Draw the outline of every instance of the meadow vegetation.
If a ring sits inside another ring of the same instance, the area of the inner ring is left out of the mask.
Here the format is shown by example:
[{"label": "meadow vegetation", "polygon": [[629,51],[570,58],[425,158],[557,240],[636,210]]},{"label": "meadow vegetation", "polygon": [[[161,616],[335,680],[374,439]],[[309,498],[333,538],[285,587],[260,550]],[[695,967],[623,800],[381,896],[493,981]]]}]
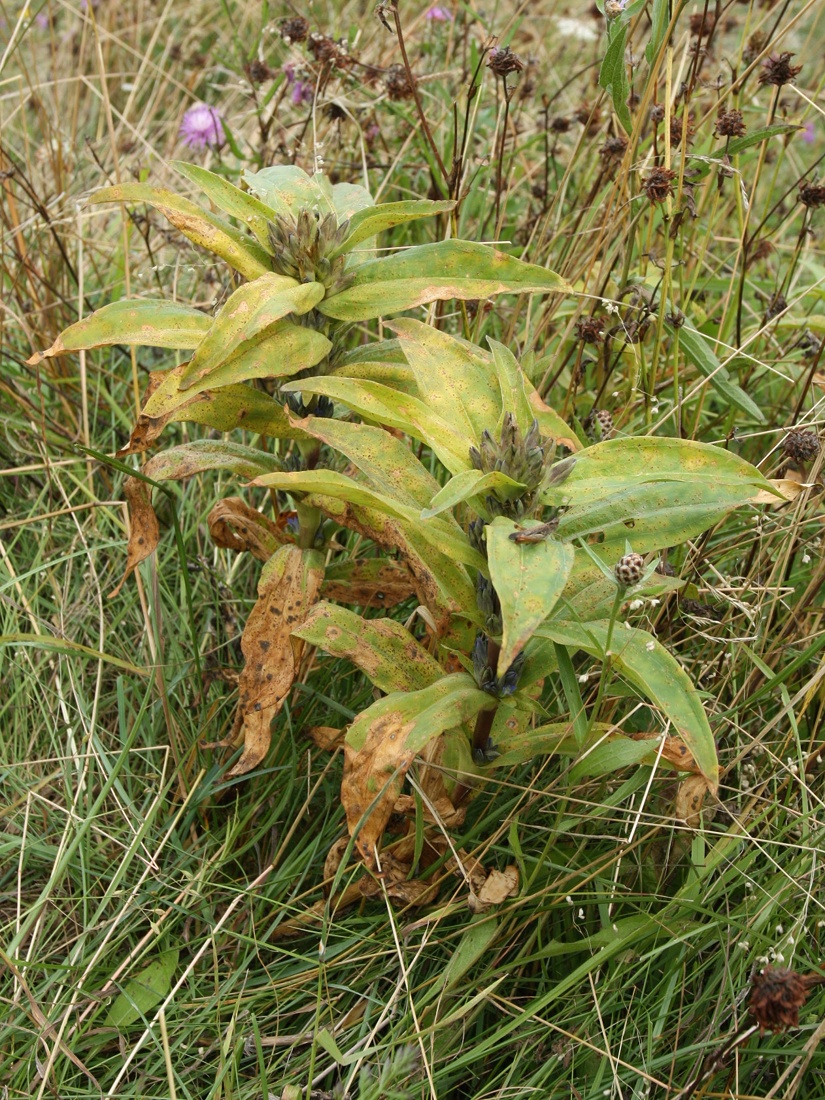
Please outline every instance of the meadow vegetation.
[{"label": "meadow vegetation", "polygon": [[288,3],[36,0],[0,6],[0,351],[0,756],[4,795],[0,809],[0,1080],[6,1097],[443,1100],[748,1097],[819,1100],[825,1087],[822,963],[823,629],[820,410],[825,379],[824,7],[820,0],[604,0],[580,10],[555,0]]}]

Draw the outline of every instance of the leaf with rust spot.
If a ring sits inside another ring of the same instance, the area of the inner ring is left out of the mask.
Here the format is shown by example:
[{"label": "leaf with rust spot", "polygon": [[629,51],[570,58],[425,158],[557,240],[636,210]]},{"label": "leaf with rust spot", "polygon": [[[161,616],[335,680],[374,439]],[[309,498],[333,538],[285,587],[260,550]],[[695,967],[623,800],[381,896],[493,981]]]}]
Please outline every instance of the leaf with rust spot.
[{"label": "leaf with rust spot", "polygon": [[120,583],[109,594],[110,599],[117,596],[128,578],[141,562],[147,559],[156,549],[160,537],[159,524],[151,502],[151,486],[144,481],[130,476],[124,483],[123,492],[129,509],[130,525],[126,568]]},{"label": "leaf with rust spot", "polygon": [[218,501],[209,512],[207,519],[210,535],[216,546],[241,552],[248,551],[259,560],[268,561],[279,547],[291,541],[286,534],[283,528],[249,505],[239,497],[229,497]]},{"label": "leaf with rust spot", "polygon": [[705,797],[711,789],[709,782],[703,775],[689,775],[680,785],[677,793],[674,810],[674,815],[677,819],[685,821],[690,828],[698,829],[701,823],[702,810]]},{"label": "leaf with rust spot", "polygon": [[268,752],[271,737],[270,726],[289,694],[300,664],[304,642],[291,636],[317,598],[323,577],[323,557],[316,551],[302,551],[293,546],[282,546],[264,568],[258,587],[259,598],[251,612],[242,636],[241,645],[245,663],[240,679],[240,695],[233,737],[236,744],[243,742],[244,748],[240,760],[227,772],[228,777],[243,775],[258,765]]},{"label": "leaf with rust spot", "polygon": [[346,658],[360,668],[375,686],[384,692],[403,691],[415,691],[433,684],[443,674],[440,665],[401,624],[391,619],[365,620],[353,612],[326,602],[315,604],[296,635],[307,643],[323,649],[335,657]]},{"label": "leaf with rust spot", "polygon": [[409,566],[404,562],[392,559],[370,558],[361,560],[335,563],[327,568],[322,593],[325,598],[340,603],[351,604],[369,608],[389,609],[415,595],[415,581]]}]

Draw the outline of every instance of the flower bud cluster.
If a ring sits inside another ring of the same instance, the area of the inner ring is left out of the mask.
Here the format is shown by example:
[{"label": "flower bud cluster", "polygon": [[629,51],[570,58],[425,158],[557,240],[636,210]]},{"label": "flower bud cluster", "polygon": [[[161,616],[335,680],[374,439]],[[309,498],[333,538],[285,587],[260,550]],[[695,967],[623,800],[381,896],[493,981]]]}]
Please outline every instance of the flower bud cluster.
[{"label": "flower bud cluster", "polygon": [[533,421],[526,435],[522,435],[514,416],[508,413],[505,417],[501,432],[500,442],[496,443],[489,431],[482,432],[480,447],[470,447],[470,460],[473,468],[484,473],[499,472],[527,486],[524,494],[518,499],[509,501],[500,499],[496,496],[487,497],[487,504],[493,514],[520,517],[532,509],[537,492],[543,481],[552,443],[542,440],[537,420]]},{"label": "flower bud cluster", "polygon": [[477,579],[477,605],[483,617],[485,629],[489,635],[500,636],[502,631],[502,622],[500,601],[491,581],[479,573]]},{"label": "flower bud cluster", "polygon": [[501,678],[496,678],[496,670],[488,662],[488,640],[485,634],[479,633],[476,637],[472,653],[473,669],[476,681],[481,690],[499,698],[511,695],[516,691],[525,660],[524,652],[519,653]]},{"label": "flower bud cluster", "polygon": [[269,225],[269,239],[274,252],[271,264],[274,272],[298,279],[302,283],[317,281],[328,287],[342,279],[344,265],[344,256],[331,258],[331,253],[341,245],[346,237],[349,224],[347,220],[339,225],[334,214],[328,214],[322,218],[317,212],[304,209],[299,212],[297,219],[290,216],[281,216]]}]

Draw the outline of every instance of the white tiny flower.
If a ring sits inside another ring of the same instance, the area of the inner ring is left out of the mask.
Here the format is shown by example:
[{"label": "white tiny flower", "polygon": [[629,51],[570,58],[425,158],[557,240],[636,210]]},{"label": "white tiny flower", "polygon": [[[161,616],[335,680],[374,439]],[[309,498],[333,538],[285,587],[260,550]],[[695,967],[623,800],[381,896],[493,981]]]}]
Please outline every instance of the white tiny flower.
[{"label": "white tiny flower", "polygon": [[810,563],[811,559],[811,557],[808,553],[804,553],[802,556],[802,561],[805,565],[806,564]]},{"label": "white tiny flower", "polygon": [[640,609],[644,606],[644,601],[641,599],[633,599],[629,604],[629,611],[636,611]]},{"label": "white tiny flower", "polygon": [[653,652],[655,649],[655,641],[651,640],[645,644],[646,651]]}]

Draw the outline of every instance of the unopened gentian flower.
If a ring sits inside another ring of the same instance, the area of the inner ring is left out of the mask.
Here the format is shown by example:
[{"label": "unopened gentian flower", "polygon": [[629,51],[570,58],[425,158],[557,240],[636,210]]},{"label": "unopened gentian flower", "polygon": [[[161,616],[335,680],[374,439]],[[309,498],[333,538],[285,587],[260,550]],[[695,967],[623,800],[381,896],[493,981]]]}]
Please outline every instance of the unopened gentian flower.
[{"label": "unopened gentian flower", "polygon": [[295,70],[295,66],[289,63],[282,66],[282,70],[287,79],[287,83],[292,85],[290,96],[291,102],[296,105],[306,102],[312,102],[314,95],[314,86],[311,82],[300,79]]},{"label": "unopened gentian flower", "polygon": [[206,104],[200,102],[185,112],[179,132],[184,144],[192,148],[218,148],[224,143],[225,137],[221,116],[217,109]]},{"label": "unopened gentian flower", "polygon": [[429,8],[425,14],[425,19],[437,22],[443,22],[452,21],[453,17],[452,13],[449,8],[436,5]]}]

